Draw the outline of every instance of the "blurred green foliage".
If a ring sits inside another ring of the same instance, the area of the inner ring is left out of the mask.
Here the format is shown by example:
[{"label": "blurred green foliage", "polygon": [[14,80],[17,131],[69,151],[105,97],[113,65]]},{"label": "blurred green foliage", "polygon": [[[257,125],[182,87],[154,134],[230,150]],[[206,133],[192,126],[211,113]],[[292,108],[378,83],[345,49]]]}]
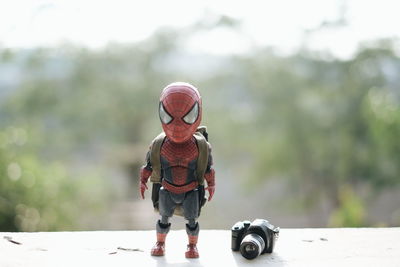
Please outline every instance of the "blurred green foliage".
[{"label": "blurred green foliage", "polygon": [[[400,59],[393,48],[394,42],[388,41],[377,42],[362,47],[352,60],[340,60],[302,50],[292,56],[281,56],[268,49],[257,49],[248,55],[224,56],[194,55],[184,50],[178,43],[183,37],[172,31],[161,31],[145,41],[130,45],[110,45],[102,50],[94,51],[67,45],[56,48],[13,51],[4,49],[0,54],[0,73],[9,73],[9,79],[0,81],[0,131],[0,230],[57,230],[77,227],[81,214],[106,205],[112,186],[105,176],[107,168],[130,168],[132,179],[143,158],[147,144],[161,130],[157,116],[157,104],[160,91],[168,83],[179,80],[194,83],[200,90],[204,99],[204,123],[209,126],[215,155],[220,165],[230,170],[235,180],[246,178],[243,182],[253,187],[268,179],[279,179],[292,189],[289,200],[302,203],[304,208],[312,208],[322,199],[327,199],[332,207],[330,226],[366,226],[367,200],[356,194],[357,187],[368,185],[372,192],[399,184],[400,166],[400,142],[400,89]],[[131,158],[121,155],[122,147],[132,147]],[[102,165],[105,155],[113,155],[112,166]]]},{"label": "blurred green foliage", "polygon": [[334,226],[338,226],[355,227],[364,226],[365,214],[365,209],[363,204],[360,199],[349,186],[343,186],[339,191],[339,197],[338,195],[340,205],[337,209],[333,211],[330,220],[330,225]]},{"label": "blurred green foliage", "polygon": [[98,192],[97,177],[87,175],[83,177],[72,177],[71,172],[67,171],[65,164],[59,161],[41,160],[38,155],[29,149],[30,136],[24,128],[9,127],[0,133],[0,231],[40,231],[73,230],[83,226],[79,225],[79,219],[82,212],[86,212],[94,214],[96,210],[101,211],[101,205],[105,205],[103,197],[107,195],[103,192]]}]

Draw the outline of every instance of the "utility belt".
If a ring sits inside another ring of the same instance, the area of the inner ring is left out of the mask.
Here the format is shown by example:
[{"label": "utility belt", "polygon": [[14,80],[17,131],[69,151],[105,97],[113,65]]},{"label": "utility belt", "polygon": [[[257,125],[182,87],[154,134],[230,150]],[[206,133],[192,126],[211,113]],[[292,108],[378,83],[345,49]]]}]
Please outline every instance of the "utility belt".
[{"label": "utility belt", "polygon": [[199,184],[198,181],[194,181],[188,184],[180,186],[174,185],[168,182],[164,179],[163,179],[161,183],[161,185],[168,191],[177,194],[185,193],[193,190],[197,188]]}]

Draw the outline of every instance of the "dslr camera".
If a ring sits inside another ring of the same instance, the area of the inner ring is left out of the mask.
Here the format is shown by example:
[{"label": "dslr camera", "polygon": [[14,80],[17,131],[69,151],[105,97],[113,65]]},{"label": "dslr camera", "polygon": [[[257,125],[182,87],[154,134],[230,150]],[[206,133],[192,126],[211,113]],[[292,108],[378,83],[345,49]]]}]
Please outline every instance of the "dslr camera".
[{"label": "dslr camera", "polygon": [[232,232],[232,242],[231,247],[233,251],[240,251],[243,257],[247,259],[253,259],[261,254],[268,253],[272,253],[274,248],[275,242],[279,235],[279,227],[275,227],[266,220],[262,219],[257,219],[252,222],[248,221],[241,221],[234,224],[231,230]]}]

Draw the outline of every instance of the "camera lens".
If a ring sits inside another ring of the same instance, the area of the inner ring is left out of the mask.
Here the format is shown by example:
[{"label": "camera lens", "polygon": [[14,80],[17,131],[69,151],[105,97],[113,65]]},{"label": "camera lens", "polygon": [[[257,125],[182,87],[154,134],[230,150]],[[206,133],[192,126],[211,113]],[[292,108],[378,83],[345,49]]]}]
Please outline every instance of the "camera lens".
[{"label": "camera lens", "polygon": [[254,245],[252,244],[247,244],[245,247],[246,254],[247,253],[252,253],[256,252],[258,248]]},{"label": "camera lens", "polygon": [[265,247],[265,243],[263,239],[263,238],[256,234],[252,233],[245,236],[242,241],[240,247],[240,251],[243,257],[247,259],[253,259],[260,255],[262,251],[263,251]]}]

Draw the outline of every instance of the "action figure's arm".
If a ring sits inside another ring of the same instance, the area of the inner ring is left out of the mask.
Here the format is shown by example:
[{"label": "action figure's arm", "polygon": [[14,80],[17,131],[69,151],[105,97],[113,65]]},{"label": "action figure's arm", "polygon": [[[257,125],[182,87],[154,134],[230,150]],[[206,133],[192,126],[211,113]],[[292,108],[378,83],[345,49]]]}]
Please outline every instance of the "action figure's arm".
[{"label": "action figure's arm", "polygon": [[212,167],[213,161],[211,153],[211,146],[209,146],[209,154],[207,168],[204,177],[207,182],[207,188],[204,188],[209,191],[209,196],[208,201],[211,201],[215,191],[215,171]]},{"label": "action figure's arm", "polygon": [[150,151],[149,151],[146,156],[146,165],[142,166],[140,170],[140,192],[143,200],[144,198],[144,193],[146,189],[148,189],[147,185],[146,184],[148,180],[152,173],[152,169],[150,161]]}]

